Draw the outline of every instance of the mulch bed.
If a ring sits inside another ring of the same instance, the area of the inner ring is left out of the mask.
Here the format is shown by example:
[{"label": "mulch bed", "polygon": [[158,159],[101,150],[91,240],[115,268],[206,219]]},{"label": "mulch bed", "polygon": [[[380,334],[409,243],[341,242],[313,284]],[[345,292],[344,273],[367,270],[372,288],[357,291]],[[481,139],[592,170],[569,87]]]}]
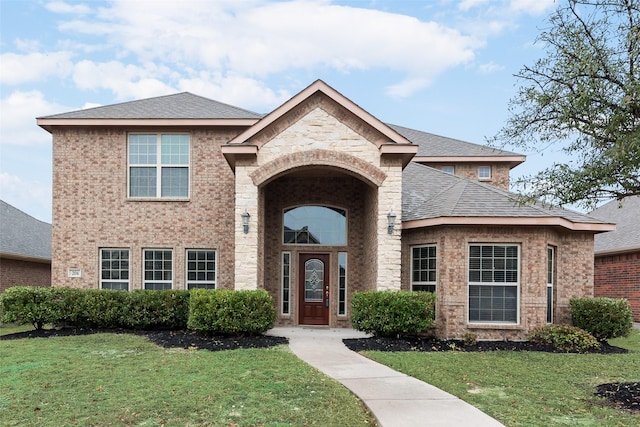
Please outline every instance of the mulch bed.
[{"label": "mulch bed", "polygon": [[596,395],[605,398],[610,402],[616,406],[640,414],[640,382],[629,382],[625,383],[612,383],[602,384],[596,387]]},{"label": "mulch bed", "polygon": [[59,329],[50,329],[36,330],[0,336],[0,340],[27,338],[42,338],[85,335],[108,332],[113,333],[129,333],[144,336],[155,344],[165,348],[194,348],[215,351],[254,348],[266,348],[288,343],[288,338],[261,335],[257,336],[207,336],[191,331],[136,331],[120,329],[113,330],[76,328],[63,328]]}]

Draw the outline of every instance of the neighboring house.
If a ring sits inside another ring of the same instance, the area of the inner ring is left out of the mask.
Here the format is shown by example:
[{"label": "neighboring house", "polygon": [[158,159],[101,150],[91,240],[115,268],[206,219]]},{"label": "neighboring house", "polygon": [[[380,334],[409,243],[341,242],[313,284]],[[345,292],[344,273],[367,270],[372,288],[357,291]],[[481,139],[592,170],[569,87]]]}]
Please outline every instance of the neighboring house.
[{"label": "neighboring house", "polygon": [[36,219],[0,200],[0,293],[11,286],[51,286],[51,259],[52,225]]},{"label": "neighboring house", "polygon": [[593,234],[614,229],[613,225],[574,212],[537,206],[519,206],[514,194],[507,192],[509,169],[525,160],[523,156],[384,123],[321,81],[317,81],[265,116],[188,93],[183,93],[37,118],[38,124],[53,135],[53,277],[58,286],[115,289],[187,289],[191,288],[266,289],[276,301],[279,325],[321,324],[339,328],[349,326],[352,293],[365,290],[435,290],[437,294],[437,333],[443,337],[461,337],[470,330],[483,339],[522,339],[531,328],[553,321],[567,322],[569,298],[593,295]]},{"label": "neighboring house", "polygon": [[628,299],[636,322],[640,322],[640,195],[626,198],[619,202],[614,200],[593,211],[590,215],[603,221],[616,224],[616,231],[595,235],[595,274],[594,278],[595,296]]}]

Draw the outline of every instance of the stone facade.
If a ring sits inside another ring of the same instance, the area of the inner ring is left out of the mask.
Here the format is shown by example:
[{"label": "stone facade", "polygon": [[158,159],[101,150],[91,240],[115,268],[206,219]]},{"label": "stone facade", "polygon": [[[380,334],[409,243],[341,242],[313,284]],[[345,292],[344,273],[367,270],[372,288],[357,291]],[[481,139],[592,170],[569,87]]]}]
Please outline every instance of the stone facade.
[{"label": "stone facade", "polygon": [[594,280],[596,297],[623,298],[628,300],[632,310],[635,322],[640,322],[640,251],[626,253],[595,256],[595,273]]}]

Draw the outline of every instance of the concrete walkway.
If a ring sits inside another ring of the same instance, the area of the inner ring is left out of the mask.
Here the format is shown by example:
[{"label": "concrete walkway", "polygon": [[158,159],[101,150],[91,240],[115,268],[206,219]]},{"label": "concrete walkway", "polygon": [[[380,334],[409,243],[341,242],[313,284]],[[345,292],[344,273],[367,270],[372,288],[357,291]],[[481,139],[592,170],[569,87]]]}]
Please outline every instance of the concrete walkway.
[{"label": "concrete walkway", "polygon": [[394,370],[364,357],[348,349],[341,341],[345,338],[362,338],[368,335],[349,329],[339,329],[292,327],[278,327],[268,331],[268,335],[288,337],[292,352],[312,366],[343,384],[362,400],[374,415],[381,427],[448,426],[463,426],[467,427],[502,426],[498,421],[460,399],[433,386]]}]

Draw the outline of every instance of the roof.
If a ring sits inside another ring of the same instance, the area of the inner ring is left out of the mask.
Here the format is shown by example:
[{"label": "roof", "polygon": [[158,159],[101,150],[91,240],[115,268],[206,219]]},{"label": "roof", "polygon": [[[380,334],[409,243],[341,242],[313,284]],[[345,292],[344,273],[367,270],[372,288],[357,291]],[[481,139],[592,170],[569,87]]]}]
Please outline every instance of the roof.
[{"label": "roof", "polygon": [[616,230],[609,232],[600,234],[595,237],[595,244],[594,248],[597,255],[601,255],[613,253],[640,250],[640,196],[633,196],[625,198],[621,201],[614,200],[592,211],[590,215],[604,221],[611,222],[616,224]]},{"label": "roof", "polygon": [[262,115],[254,112],[226,104],[187,92],[157,97],[68,112],[42,117],[37,119],[260,119]]},{"label": "roof", "polygon": [[470,156],[489,157],[506,157],[519,156],[525,158],[520,154],[463,141],[395,125],[389,124],[387,125],[395,130],[413,143],[419,146],[416,156],[421,157],[466,157]]},{"label": "roof", "polygon": [[605,231],[612,230],[613,226],[593,217],[561,208],[541,205],[523,205],[518,202],[518,195],[483,183],[446,173],[427,166],[411,162],[403,172],[402,218],[408,228],[431,225],[456,224],[475,224],[474,219],[480,224],[541,225],[557,225],[576,230]]},{"label": "roof", "polygon": [[0,201],[0,255],[12,258],[24,258],[37,260],[41,261],[46,260],[51,261],[51,242],[52,228],[51,224],[40,221],[1,200]]}]

